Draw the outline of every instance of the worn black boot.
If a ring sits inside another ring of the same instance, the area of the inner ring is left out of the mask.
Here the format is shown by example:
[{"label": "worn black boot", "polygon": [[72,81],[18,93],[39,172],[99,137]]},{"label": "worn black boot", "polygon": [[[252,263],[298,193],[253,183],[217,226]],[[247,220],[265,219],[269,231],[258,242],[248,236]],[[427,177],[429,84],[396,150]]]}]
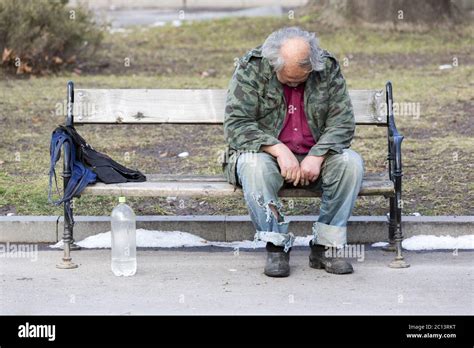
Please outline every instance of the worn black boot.
[{"label": "worn black boot", "polygon": [[264,270],[264,274],[270,277],[288,277],[290,273],[289,256],[291,249],[284,253],[284,247],[280,246],[275,246],[274,244],[267,242],[266,246],[267,254],[266,264]]},{"label": "worn black boot", "polygon": [[325,255],[326,251],[326,246],[321,245],[313,244],[311,240],[309,244],[311,249],[311,253],[309,257],[309,267],[317,269],[325,269],[329,273],[340,274],[344,274],[353,273],[353,267],[349,262],[344,260],[340,258],[328,257]]}]

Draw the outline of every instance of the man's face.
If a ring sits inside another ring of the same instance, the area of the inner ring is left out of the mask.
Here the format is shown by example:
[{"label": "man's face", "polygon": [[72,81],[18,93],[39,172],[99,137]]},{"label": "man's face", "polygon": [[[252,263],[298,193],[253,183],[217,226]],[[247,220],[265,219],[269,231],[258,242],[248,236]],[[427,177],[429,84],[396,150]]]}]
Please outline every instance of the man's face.
[{"label": "man's face", "polygon": [[277,77],[281,84],[285,84],[291,87],[295,87],[302,83],[306,81],[311,71],[303,68],[297,65],[295,66],[285,66],[281,70],[277,72]]}]

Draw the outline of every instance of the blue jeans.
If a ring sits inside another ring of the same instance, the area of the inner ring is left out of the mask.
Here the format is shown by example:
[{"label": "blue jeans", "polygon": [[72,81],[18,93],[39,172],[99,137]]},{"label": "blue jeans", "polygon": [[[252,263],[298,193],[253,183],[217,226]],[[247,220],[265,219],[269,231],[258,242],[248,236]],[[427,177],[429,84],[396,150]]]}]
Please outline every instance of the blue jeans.
[{"label": "blue jeans", "polygon": [[[319,178],[314,182],[304,187],[309,190],[323,191],[318,221],[314,223],[312,228],[314,244],[340,248],[347,243],[346,226],[362,183],[364,168],[363,160],[359,154],[350,149],[345,149],[343,153],[329,155],[323,162]],[[242,186],[251,219],[256,230],[255,239],[270,242],[277,246],[284,246],[284,250],[288,251],[293,244],[295,238],[292,233],[288,233],[289,223],[282,212],[282,204],[278,197],[278,192],[283,186],[288,187],[293,184],[286,184],[281,174],[276,158],[265,152],[248,152],[240,155],[237,162],[238,183]],[[300,163],[306,155],[295,155]]]}]

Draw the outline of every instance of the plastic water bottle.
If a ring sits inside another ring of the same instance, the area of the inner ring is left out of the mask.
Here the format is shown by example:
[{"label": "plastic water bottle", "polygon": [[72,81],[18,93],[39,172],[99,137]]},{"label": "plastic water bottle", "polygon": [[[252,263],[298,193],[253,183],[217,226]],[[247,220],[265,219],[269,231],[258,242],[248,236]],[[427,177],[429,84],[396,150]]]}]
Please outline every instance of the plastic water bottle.
[{"label": "plastic water bottle", "polygon": [[135,274],[137,269],[136,252],[136,217],[134,211],[125,202],[125,197],[119,197],[119,203],[113,210],[111,216],[111,246],[112,252],[111,269],[116,276],[131,276]]}]

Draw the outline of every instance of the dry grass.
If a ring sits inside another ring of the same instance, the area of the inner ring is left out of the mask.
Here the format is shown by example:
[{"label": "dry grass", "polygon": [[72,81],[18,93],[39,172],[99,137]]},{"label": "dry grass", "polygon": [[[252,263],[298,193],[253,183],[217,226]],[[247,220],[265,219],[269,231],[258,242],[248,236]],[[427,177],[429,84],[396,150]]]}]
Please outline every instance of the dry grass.
[{"label": "dry grass", "polygon": [[[145,30],[137,28],[128,33],[107,35],[103,50],[94,61],[87,62],[82,75],[63,75],[23,80],[3,77],[0,83],[0,214],[11,212],[23,215],[61,214],[61,209],[47,204],[47,179],[50,135],[55,126],[63,122],[63,115],[57,113],[57,108],[64,103],[66,81],[73,78],[77,86],[92,88],[225,88],[231,73],[234,59],[250,48],[260,44],[271,31],[283,25],[300,24],[320,34],[322,46],[335,53],[342,62],[346,57],[349,64],[342,69],[351,88],[382,88],[389,78],[393,82],[396,102],[420,103],[420,115],[398,115],[397,120],[400,132],[406,136],[403,146],[405,171],[404,182],[404,214],[418,212],[424,215],[473,215],[472,171],[473,127],[470,121],[474,102],[471,91],[473,86],[472,27],[461,28],[451,32],[443,30],[421,33],[345,29],[335,30],[321,27],[308,20],[289,22],[281,19],[232,19],[197,23],[176,28],[170,26]],[[221,127],[189,126],[104,126],[100,127],[89,125],[79,128],[80,133],[94,146],[127,166],[136,167],[146,173],[220,173],[216,152],[225,145]],[[138,214],[246,214],[246,208],[242,199],[219,200],[205,197],[198,200],[184,200],[184,206],[161,198],[151,199],[135,198],[130,200]],[[357,130],[354,149],[362,154],[368,171],[384,171],[386,151],[385,128],[363,127]],[[85,197],[75,201],[76,214],[108,215],[116,202],[116,197]],[[359,198],[353,215],[384,215],[387,211],[387,202],[380,198]],[[290,214],[317,214],[319,199],[307,200],[296,200]],[[438,65],[451,63],[456,56],[459,64],[453,69],[439,70]],[[183,159],[175,156],[182,151],[189,151],[190,157]],[[122,63],[126,57],[131,57],[131,67],[125,67]],[[211,70],[212,77],[200,78],[201,72]],[[126,161],[126,151],[131,159]]]}]

